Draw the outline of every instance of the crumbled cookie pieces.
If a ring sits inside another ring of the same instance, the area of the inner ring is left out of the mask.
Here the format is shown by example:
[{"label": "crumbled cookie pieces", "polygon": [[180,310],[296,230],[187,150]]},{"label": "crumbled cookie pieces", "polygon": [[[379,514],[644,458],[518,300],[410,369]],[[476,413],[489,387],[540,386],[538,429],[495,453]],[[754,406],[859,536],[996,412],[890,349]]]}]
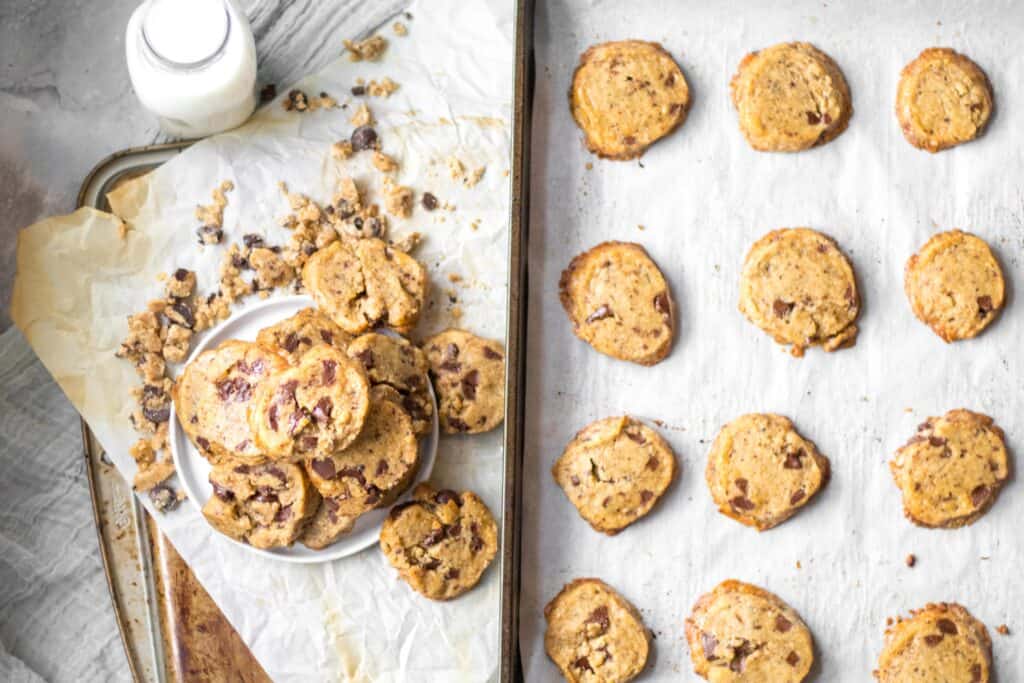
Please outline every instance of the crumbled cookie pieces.
[{"label": "crumbled cookie pieces", "polygon": [[411,216],[414,202],[413,191],[408,187],[399,185],[388,176],[385,176],[383,180],[383,190],[385,205],[385,209],[390,215],[398,217],[407,218]]},{"label": "crumbled cookie pieces", "polygon": [[223,237],[223,218],[224,210],[228,204],[226,193],[234,189],[234,183],[229,180],[225,180],[211,192],[212,203],[205,205],[196,205],[195,216],[201,225],[196,231],[200,244],[219,244]]},{"label": "crumbled cookie pieces", "polygon": [[297,89],[292,89],[282,103],[283,108],[287,111],[310,112],[320,109],[329,109],[337,107],[338,103],[336,99],[325,92],[320,92],[318,96],[311,97],[301,90]]},{"label": "crumbled cookie pieces", "polygon": [[344,40],[344,47],[350,61],[355,62],[364,61],[378,61],[383,54],[387,47],[387,41],[383,36],[375,35],[362,40]]}]

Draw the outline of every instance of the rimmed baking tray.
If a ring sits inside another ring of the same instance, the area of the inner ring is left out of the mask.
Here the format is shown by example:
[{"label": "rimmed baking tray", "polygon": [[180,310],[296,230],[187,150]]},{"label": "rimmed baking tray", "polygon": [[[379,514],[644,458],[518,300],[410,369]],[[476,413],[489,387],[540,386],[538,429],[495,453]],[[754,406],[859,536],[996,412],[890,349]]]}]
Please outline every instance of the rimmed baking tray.
[{"label": "rimmed baking tray", "polygon": [[[115,615],[134,681],[234,680],[260,682],[269,680],[250,652],[137,500],[83,420],[82,441],[100,549]],[[529,149],[533,63],[532,38],[533,0],[517,0],[512,155],[512,191],[508,254],[506,413],[504,433],[503,509],[500,608],[500,681],[522,681],[518,647],[520,512],[526,321]],[[85,177],[76,204],[109,211],[106,194],[122,183],[148,173],[189,147],[192,141],[125,149],[105,158]]]}]

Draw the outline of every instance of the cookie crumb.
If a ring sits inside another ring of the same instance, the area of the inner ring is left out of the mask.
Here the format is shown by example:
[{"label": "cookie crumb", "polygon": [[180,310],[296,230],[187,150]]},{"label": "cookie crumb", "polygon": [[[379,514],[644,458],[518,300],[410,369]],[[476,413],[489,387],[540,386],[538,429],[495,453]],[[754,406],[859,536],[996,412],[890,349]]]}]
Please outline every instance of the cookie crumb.
[{"label": "cookie crumb", "polygon": [[1010,630],[1006,624],[1000,624],[995,630],[1001,635],[1006,636],[1010,635]]},{"label": "cookie crumb", "polygon": [[331,148],[331,154],[334,159],[345,160],[351,157],[354,151],[351,142],[347,140],[334,143]]},{"label": "cookie crumb", "polygon": [[275,99],[277,95],[277,91],[276,84],[272,83],[265,84],[260,92],[260,104],[264,104]]},{"label": "cookie crumb", "polygon": [[344,47],[348,55],[349,61],[354,62],[365,61],[378,61],[387,47],[387,40],[380,35],[375,35],[363,40],[343,40]]},{"label": "cookie crumb", "polygon": [[398,36],[403,37],[408,35],[408,28],[404,23],[400,22],[395,22],[392,27],[394,34]]},{"label": "cookie crumb", "polygon": [[355,126],[360,127],[372,124],[374,121],[371,112],[365,103],[361,103],[349,121]]},{"label": "cookie crumb", "polygon": [[385,98],[390,97],[393,93],[399,89],[400,85],[388,77],[384,77],[381,81],[372,80],[365,86],[365,90],[371,97],[381,97]]},{"label": "cookie crumb", "polygon": [[128,223],[122,219],[119,219],[118,230],[118,238],[122,241],[126,239],[128,234],[130,230],[130,227]]},{"label": "cookie crumb", "polygon": [[450,282],[455,283],[459,283],[463,281],[462,275],[452,272],[454,273],[449,273],[447,277]]},{"label": "cookie crumb", "polygon": [[411,216],[414,201],[413,196],[413,191],[408,187],[396,184],[389,176],[385,176],[383,183],[384,205],[385,209],[390,215],[398,217],[407,218]]},{"label": "cookie crumb", "polygon": [[233,181],[225,180],[211,192],[211,204],[205,205],[196,205],[195,216],[202,225],[196,230],[201,244],[215,244],[220,242],[223,236],[223,215],[228,202],[226,193],[234,189]]},{"label": "cookie crumb", "polygon": [[802,565],[800,561],[797,561],[796,564],[796,569],[798,570],[802,569]]},{"label": "cookie crumb", "polygon": [[471,222],[470,226],[471,230],[476,231],[478,231],[481,223],[481,219],[475,219]]},{"label": "cookie crumb", "polygon": [[475,169],[464,178],[464,185],[468,188],[475,187],[480,181],[484,175],[487,167],[479,167]]},{"label": "cookie crumb", "polygon": [[644,225],[640,224],[638,224],[637,228],[639,229],[637,230],[643,231],[646,229]]},{"label": "cookie crumb", "polygon": [[591,162],[587,162],[585,165],[585,169],[588,170],[592,170],[593,168],[593,163]]},{"label": "cookie crumb", "polygon": [[908,568],[913,568],[916,563],[916,556],[913,554],[908,554],[905,559],[905,563]]},{"label": "cookie crumb", "polygon": [[388,173],[396,171],[399,166],[396,160],[388,155],[383,153],[378,150],[374,150],[372,158],[372,162],[375,168],[384,173]]},{"label": "cookie crumb", "polygon": [[438,208],[439,202],[436,196],[429,192],[424,192],[421,198],[421,203],[424,209],[428,211],[433,211]]},{"label": "cookie crumb", "polygon": [[285,111],[290,111],[303,112],[334,108],[338,106],[337,100],[325,92],[320,92],[318,96],[314,97],[308,96],[304,91],[297,89],[292,89],[284,100],[282,100],[282,106]]},{"label": "cookie crumb", "polygon": [[458,180],[464,177],[465,172],[465,168],[462,162],[456,156],[449,156],[446,161],[450,176],[452,180]]}]

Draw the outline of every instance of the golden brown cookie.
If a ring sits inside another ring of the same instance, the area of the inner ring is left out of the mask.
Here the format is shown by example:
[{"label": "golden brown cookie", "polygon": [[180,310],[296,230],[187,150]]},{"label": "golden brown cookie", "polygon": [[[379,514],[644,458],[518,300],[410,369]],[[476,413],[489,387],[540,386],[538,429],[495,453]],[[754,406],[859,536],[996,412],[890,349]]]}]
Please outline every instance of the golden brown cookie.
[{"label": "golden brown cookie", "polygon": [[496,554],[498,543],[498,527],[484,502],[472,492],[466,491],[460,494],[447,490],[436,491],[427,484],[420,484],[414,491],[412,500],[393,507],[383,525],[380,538],[381,550],[390,563],[413,589],[430,599],[445,600],[455,598],[476,585]]},{"label": "golden brown cookie", "polygon": [[257,388],[266,383],[272,375],[286,370],[288,363],[274,348],[259,344],[229,339],[214,349],[204,351],[186,366],[172,391],[176,415],[184,431],[203,456],[213,464],[258,463],[264,460],[264,453],[257,444],[252,430],[247,420],[247,411],[254,398]]},{"label": "golden brown cookie", "polygon": [[338,501],[330,498],[323,498],[316,494],[319,503],[313,515],[299,538],[300,542],[307,547],[314,550],[321,550],[333,544],[351,531],[360,514],[369,510],[370,506],[356,514],[345,514],[340,511]]},{"label": "golden brown cookie", "polygon": [[552,467],[552,476],[582,516],[595,530],[614,535],[650,512],[668,488],[675,476],[676,460],[672,449],[656,431],[631,417],[623,416],[598,420],[578,432]]},{"label": "golden brown cookie", "polygon": [[300,358],[310,349],[319,344],[328,344],[344,350],[352,337],[317,309],[311,307],[300,310],[294,315],[273,325],[259,331],[256,341],[267,346],[276,348],[293,364],[297,364]]},{"label": "golden brown cookie", "polygon": [[832,59],[809,43],[794,42],[779,44],[747,55],[741,62],[731,82],[732,100],[738,113],[740,129],[751,146],[760,151],[797,152],[830,142],[845,130],[853,111],[848,86],[842,72]]},{"label": "golden brown cookie", "polygon": [[347,355],[361,363],[372,386],[385,386],[394,389],[395,393],[392,398],[402,406],[413,420],[414,429],[418,435],[429,433],[433,422],[433,402],[430,395],[427,358],[423,351],[404,338],[376,333],[367,333],[353,340],[348,346]]},{"label": "golden brown cookie", "polygon": [[874,676],[882,683],[922,683],[943,682],[988,683],[993,677],[993,666],[990,637],[984,624],[977,620],[963,607],[954,603],[927,604],[923,609],[912,611],[910,618],[900,618],[886,630],[884,646]]},{"label": "golden brown cookie", "polygon": [[795,610],[775,595],[759,587],[734,580],[726,580],[698,600],[685,624],[685,632],[695,673],[714,683],[742,682],[801,683],[812,669],[814,659],[812,634]]},{"label": "golden brown cookie", "polygon": [[257,388],[248,416],[257,446],[272,460],[297,461],[311,457],[322,457],[344,448],[355,440],[363,427],[369,407],[369,385],[361,366],[332,346],[322,344],[307,351],[296,365],[274,375]]},{"label": "golden brown cookie", "polygon": [[213,468],[208,476],[214,493],[203,507],[202,513],[214,528],[233,539],[260,548],[289,547],[302,533],[316,509],[319,499],[300,466],[284,463],[269,463],[262,465],[238,465]]},{"label": "golden brown cookie", "polygon": [[666,357],[670,350],[675,329],[674,306],[665,278],[640,244],[611,241],[602,243],[575,257],[563,272],[559,281],[560,300],[572,323],[574,333],[601,353],[643,365],[653,365]]},{"label": "golden brown cookie", "polygon": [[427,287],[427,275],[424,266],[407,254],[392,248],[385,242],[376,238],[340,240],[316,252],[306,263],[302,272],[302,282],[320,309],[349,334],[357,335],[377,327],[386,326],[401,332],[407,332],[416,324],[424,305]]},{"label": "golden brown cookie", "polygon": [[914,314],[946,342],[971,338],[977,335],[996,318],[1003,305],[1005,296],[1005,283],[1000,265],[986,243],[975,235],[957,229],[933,235],[908,261],[905,270],[904,286]]},{"label": "golden brown cookie", "polygon": [[588,149],[601,157],[620,160],[632,159],[641,156],[650,145],[675,130],[685,120],[689,104],[689,88],[682,71],[669,53],[658,43],[630,40],[594,45],[584,52],[575,71],[569,95],[570,109],[574,119],[585,135]]},{"label": "golden brown cookie", "polygon": [[422,345],[427,357],[437,396],[440,427],[444,433],[479,433],[489,431],[502,423],[504,416],[505,369],[504,348],[499,342],[479,337],[467,331],[451,328],[423,341]]},{"label": "golden brown cookie", "polygon": [[306,469],[312,483],[322,496],[333,501],[338,512],[347,515],[356,515],[394,500],[414,479],[419,463],[419,450],[411,419],[399,405],[389,400],[374,396],[371,400],[369,412],[356,440],[343,449],[312,458],[306,462]]},{"label": "golden brown cookie", "polygon": [[744,524],[762,531],[777,526],[792,516],[827,484],[830,474],[829,460],[819,452],[813,443],[800,435],[788,418],[773,414],[746,414],[734,420],[722,428],[711,447],[706,468],[706,480],[713,499],[722,513]]},{"label": "golden brown cookie", "polygon": [[1010,465],[1003,432],[989,416],[958,408],[941,417],[931,417],[919,426],[917,434],[898,450],[889,465],[896,484],[902,492],[905,516],[919,526],[929,527],[956,528],[973,523],[990,508],[1009,475]]},{"label": "golden brown cookie", "polygon": [[636,608],[610,586],[597,578],[582,578],[571,581],[545,607],[544,613],[547,624],[544,641],[546,653],[558,667],[566,681],[574,683],[624,683],[633,679],[644,669],[650,652],[651,636]]},{"label": "golden brown cookie", "polygon": [[854,345],[858,329],[855,322],[859,313],[860,301],[854,273],[850,262],[831,238],[810,228],[786,228],[772,231],[757,241],[746,255],[741,275],[739,310],[753,323],[781,344],[792,345],[791,354],[800,357],[808,346],[820,345],[828,352]]},{"label": "golden brown cookie", "polygon": [[990,117],[993,106],[993,92],[986,74],[969,58],[949,48],[928,48],[902,70],[896,97],[896,114],[906,140],[915,147],[934,153],[974,139],[982,133]]}]

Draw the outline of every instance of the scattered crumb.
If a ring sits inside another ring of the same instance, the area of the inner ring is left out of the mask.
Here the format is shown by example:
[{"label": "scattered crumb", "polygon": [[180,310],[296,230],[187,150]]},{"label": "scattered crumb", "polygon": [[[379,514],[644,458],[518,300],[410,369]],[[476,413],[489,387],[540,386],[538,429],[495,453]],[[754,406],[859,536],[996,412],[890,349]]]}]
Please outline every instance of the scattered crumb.
[{"label": "scattered crumb", "polygon": [[411,253],[422,242],[422,234],[414,231],[406,234],[388,243],[396,249],[405,253]]},{"label": "scattered crumb", "polygon": [[272,83],[264,85],[260,92],[260,103],[264,104],[275,99],[277,95],[277,91],[276,84]]},{"label": "scattered crumb", "polygon": [[395,22],[392,28],[395,35],[403,37],[408,34],[408,28],[404,23],[400,22]]},{"label": "scattered crumb", "polygon": [[907,567],[912,568],[915,566],[917,557],[913,554],[908,554],[905,559],[905,563]]},{"label": "scattered crumb", "polygon": [[118,238],[121,240],[125,240],[131,228],[127,222],[122,219],[119,219],[118,232]]},{"label": "scattered crumb", "polygon": [[329,95],[325,92],[320,92],[318,96],[314,97],[310,97],[304,92],[298,89],[289,90],[288,96],[282,101],[283,108],[287,111],[295,111],[299,112],[314,111],[318,109],[327,109],[334,108],[338,106],[337,100]]},{"label": "scattered crumb", "polygon": [[472,221],[470,225],[471,230],[476,231],[478,230],[481,222],[482,221],[478,218]]},{"label": "scattered crumb", "polygon": [[463,314],[461,307],[456,305],[451,308],[450,313],[452,318],[454,322],[458,323],[461,319]]},{"label": "scattered crumb", "polygon": [[411,216],[414,198],[411,188],[397,184],[390,176],[385,176],[383,182],[384,208],[390,215],[398,217],[407,218]]},{"label": "scattered crumb", "polygon": [[211,193],[212,204],[206,205],[196,205],[195,216],[202,225],[196,230],[201,244],[215,244],[220,242],[223,236],[223,216],[224,210],[228,203],[226,193],[234,189],[234,183],[229,180],[224,180]]},{"label": "scattered crumb", "polygon": [[353,153],[353,148],[351,142],[347,140],[334,143],[331,148],[331,154],[334,159],[344,160],[350,158]]},{"label": "scattered crumb", "polygon": [[350,61],[357,62],[365,60],[370,61],[378,61],[387,47],[387,40],[381,36],[375,35],[363,40],[344,40],[344,46]]},{"label": "scattered crumb", "polygon": [[800,561],[797,561],[796,564],[796,569],[798,570],[802,569],[802,565]]},{"label": "scattered crumb", "polygon": [[886,621],[886,625],[889,626],[891,626],[894,622],[893,618],[891,617],[887,617]]},{"label": "scattered crumb", "polygon": [[365,90],[371,97],[382,97],[386,98],[399,89],[400,85],[390,78],[386,77],[380,81],[372,80],[365,86]]},{"label": "scattered crumb", "polygon": [[464,178],[464,185],[470,188],[476,186],[482,178],[486,170],[486,167],[480,167],[475,169]]},{"label": "scattered crumb", "polygon": [[465,173],[465,168],[462,162],[456,156],[450,156],[446,161],[450,176],[452,180],[457,180],[462,178]]},{"label": "scattered crumb", "polygon": [[1001,635],[1006,636],[1010,635],[1010,630],[1006,624],[1000,624],[995,630]]},{"label": "scattered crumb", "polygon": [[365,103],[361,103],[349,121],[356,127],[372,124],[374,121],[371,112]]},{"label": "scattered crumb", "polygon": [[454,273],[449,273],[447,277],[450,282],[455,283],[459,283],[463,281],[462,275],[452,272]]},{"label": "scattered crumb", "polygon": [[510,170],[509,169],[505,169],[503,172],[502,176],[508,178],[510,174]]},{"label": "scattered crumb", "polygon": [[395,159],[377,150],[374,150],[372,158],[372,162],[375,168],[384,173],[389,173],[397,170],[399,166]]},{"label": "scattered crumb", "polygon": [[637,230],[643,231],[646,229],[644,225],[640,224],[638,224],[637,228],[639,229]]},{"label": "scattered crumb", "polygon": [[593,163],[591,162],[587,162],[585,166],[586,170],[592,170],[593,168]]}]

